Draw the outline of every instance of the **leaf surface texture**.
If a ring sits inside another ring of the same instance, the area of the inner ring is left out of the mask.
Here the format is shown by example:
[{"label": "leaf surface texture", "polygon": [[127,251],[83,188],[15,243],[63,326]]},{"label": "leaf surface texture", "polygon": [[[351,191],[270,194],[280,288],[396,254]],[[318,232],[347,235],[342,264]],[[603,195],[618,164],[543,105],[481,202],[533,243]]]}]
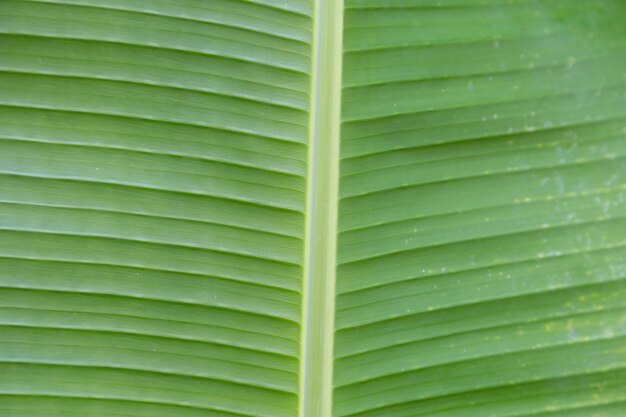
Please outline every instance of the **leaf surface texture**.
[{"label": "leaf surface texture", "polygon": [[[0,9],[0,415],[72,417],[244,416],[263,417],[553,417],[624,416],[626,409],[626,7],[622,1],[510,0],[255,0],[3,0]],[[334,354],[307,364],[331,372],[332,413],[302,406],[305,355],[318,343],[331,344]],[[308,280],[328,280],[334,324],[313,337],[306,332],[315,316],[303,315],[312,299],[306,273],[318,261],[335,272]],[[311,224],[318,181],[337,182],[337,197],[327,196],[337,227],[306,227]],[[320,18],[324,7],[343,12],[342,42],[329,42]],[[310,248],[319,243],[337,248],[324,262],[312,257]],[[313,152],[326,143],[336,145],[338,155]],[[341,57],[335,68],[319,65],[334,54]],[[332,98],[325,96],[329,84],[340,83]],[[340,114],[325,102],[342,104]]]}]

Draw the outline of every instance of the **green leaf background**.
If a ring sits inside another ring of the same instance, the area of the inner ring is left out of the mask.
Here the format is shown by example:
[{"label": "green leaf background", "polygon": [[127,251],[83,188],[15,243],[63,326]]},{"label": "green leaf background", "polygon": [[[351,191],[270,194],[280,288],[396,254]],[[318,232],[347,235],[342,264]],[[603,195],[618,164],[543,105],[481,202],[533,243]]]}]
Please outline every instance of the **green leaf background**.
[{"label": "green leaf background", "polygon": [[623,417],[626,410],[626,2],[618,0],[2,0],[0,10],[0,415],[12,417],[296,417]]}]

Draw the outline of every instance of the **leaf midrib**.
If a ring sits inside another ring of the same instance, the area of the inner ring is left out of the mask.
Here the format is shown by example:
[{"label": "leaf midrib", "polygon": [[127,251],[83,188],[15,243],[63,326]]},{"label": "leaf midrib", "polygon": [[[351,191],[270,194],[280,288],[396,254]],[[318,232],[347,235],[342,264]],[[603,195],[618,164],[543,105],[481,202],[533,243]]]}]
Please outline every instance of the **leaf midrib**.
[{"label": "leaf midrib", "polygon": [[343,0],[316,0],[313,18],[313,34],[310,93],[309,146],[302,296],[302,328],[300,364],[299,417],[330,417],[332,413],[332,392],[334,320],[339,168],[339,140],[341,97]]}]

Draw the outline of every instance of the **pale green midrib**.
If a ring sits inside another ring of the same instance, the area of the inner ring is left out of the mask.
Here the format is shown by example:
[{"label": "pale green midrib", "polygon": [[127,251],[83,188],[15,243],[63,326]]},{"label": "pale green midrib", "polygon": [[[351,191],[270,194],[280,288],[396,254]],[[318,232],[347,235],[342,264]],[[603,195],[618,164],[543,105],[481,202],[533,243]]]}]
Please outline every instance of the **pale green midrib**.
[{"label": "pale green midrib", "polygon": [[316,0],[313,21],[309,133],[309,148],[303,278],[301,355],[298,417],[330,417],[332,413],[332,392],[336,252],[338,197],[340,112],[341,95],[343,0]]}]

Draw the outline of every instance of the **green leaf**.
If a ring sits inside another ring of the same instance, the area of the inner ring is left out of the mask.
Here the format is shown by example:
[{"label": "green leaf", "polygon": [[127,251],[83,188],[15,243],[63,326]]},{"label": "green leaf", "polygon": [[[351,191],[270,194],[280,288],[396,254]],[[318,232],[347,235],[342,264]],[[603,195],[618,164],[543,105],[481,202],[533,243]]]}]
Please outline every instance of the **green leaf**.
[{"label": "green leaf", "polygon": [[626,412],[626,31],[626,4],[621,0],[3,0],[0,7],[0,415],[14,417],[228,417],[554,417],[623,416]]}]

